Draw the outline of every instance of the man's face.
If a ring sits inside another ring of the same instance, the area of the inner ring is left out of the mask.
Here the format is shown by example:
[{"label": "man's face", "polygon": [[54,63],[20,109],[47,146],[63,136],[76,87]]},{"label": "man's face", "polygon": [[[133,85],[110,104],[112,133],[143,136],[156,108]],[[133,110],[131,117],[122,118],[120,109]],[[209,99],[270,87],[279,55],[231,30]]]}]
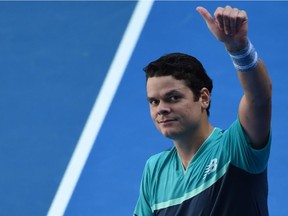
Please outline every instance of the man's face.
[{"label": "man's face", "polygon": [[204,115],[206,115],[207,102],[203,100],[201,95],[198,101],[194,101],[194,95],[190,88],[186,86],[183,80],[177,80],[171,76],[162,76],[160,77],[156,77],[148,78],[147,83],[147,93],[148,101],[150,105],[150,113],[153,120],[155,124],[158,129],[163,135],[172,139],[179,139],[184,138],[194,132],[200,125]]}]

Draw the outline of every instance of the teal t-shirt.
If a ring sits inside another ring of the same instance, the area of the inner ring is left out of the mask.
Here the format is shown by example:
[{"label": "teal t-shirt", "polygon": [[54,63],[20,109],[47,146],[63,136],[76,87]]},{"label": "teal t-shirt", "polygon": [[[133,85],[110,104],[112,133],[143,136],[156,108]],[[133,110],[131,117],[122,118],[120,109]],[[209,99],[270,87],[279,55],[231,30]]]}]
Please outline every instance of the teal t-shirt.
[{"label": "teal t-shirt", "polygon": [[254,149],[250,146],[249,141],[238,119],[225,131],[216,127],[194,156],[186,170],[183,169],[183,165],[175,147],[167,151],[162,152],[149,158],[145,166],[141,184],[139,198],[135,210],[134,215],[141,216],[160,215],[171,216],[183,216],[216,215],[222,216],[264,215],[268,215],[267,198],[268,190],[266,169],[270,151],[271,135],[265,148],[258,150]]}]

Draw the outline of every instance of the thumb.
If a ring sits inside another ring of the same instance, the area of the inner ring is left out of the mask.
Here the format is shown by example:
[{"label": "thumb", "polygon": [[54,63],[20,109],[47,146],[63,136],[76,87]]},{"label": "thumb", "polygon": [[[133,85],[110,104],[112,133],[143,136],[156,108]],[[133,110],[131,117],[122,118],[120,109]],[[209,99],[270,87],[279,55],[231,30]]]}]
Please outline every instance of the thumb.
[{"label": "thumb", "polygon": [[210,26],[214,24],[214,20],[210,13],[209,14],[208,10],[203,7],[199,6],[195,9],[200,13],[200,14],[206,22],[208,26]]}]

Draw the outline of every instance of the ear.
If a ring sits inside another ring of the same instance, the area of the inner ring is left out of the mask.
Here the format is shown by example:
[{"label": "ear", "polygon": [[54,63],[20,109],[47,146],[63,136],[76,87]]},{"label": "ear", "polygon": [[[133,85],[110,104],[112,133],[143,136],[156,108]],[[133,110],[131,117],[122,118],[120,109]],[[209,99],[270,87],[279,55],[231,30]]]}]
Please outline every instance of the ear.
[{"label": "ear", "polygon": [[210,101],[210,93],[208,89],[204,87],[205,88],[202,88],[200,92],[200,96],[199,101],[201,102],[202,106],[203,109],[207,109],[209,107]]}]

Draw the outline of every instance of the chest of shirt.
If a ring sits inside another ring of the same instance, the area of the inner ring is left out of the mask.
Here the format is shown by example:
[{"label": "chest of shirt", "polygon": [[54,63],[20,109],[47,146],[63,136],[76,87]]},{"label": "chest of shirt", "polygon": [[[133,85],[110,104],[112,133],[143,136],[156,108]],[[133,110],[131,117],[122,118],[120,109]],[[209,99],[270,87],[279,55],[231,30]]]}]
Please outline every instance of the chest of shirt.
[{"label": "chest of shirt", "polygon": [[180,197],[192,197],[197,194],[209,187],[225,174],[225,172],[229,164],[229,158],[223,154],[223,152],[219,146],[215,145],[213,146],[209,146],[209,148],[202,149],[201,152],[192,159],[189,165],[185,171],[184,169],[181,160],[176,151],[170,155],[164,160],[162,164],[158,164],[157,169],[152,176],[153,180],[151,197],[154,197],[156,203],[163,201],[177,199]]}]

